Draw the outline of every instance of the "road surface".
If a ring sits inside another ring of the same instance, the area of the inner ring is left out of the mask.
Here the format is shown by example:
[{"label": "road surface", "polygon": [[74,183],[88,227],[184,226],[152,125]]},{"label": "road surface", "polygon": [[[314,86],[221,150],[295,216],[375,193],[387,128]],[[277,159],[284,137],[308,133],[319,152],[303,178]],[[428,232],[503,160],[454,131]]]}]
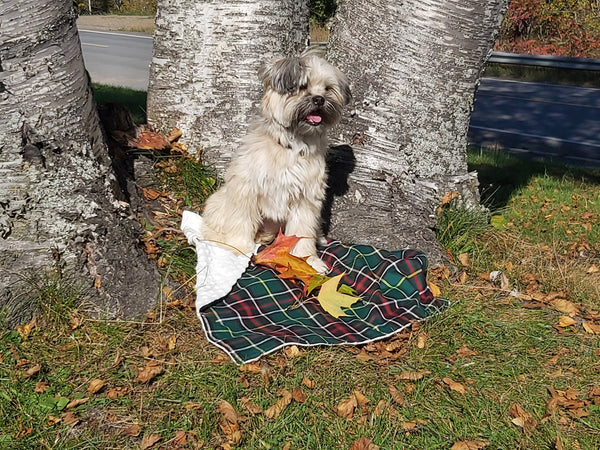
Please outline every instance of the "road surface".
[{"label": "road surface", "polygon": [[[581,165],[600,166],[600,89],[514,81],[484,78],[477,92],[469,132],[469,142],[477,146],[504,148],[516,153],[554,158]],[[104,84],[123,86],[141,90],[147,90],[149,66],[152,55],[152,37],[140,34],[80,30],[84,60],[93,81]]]}]

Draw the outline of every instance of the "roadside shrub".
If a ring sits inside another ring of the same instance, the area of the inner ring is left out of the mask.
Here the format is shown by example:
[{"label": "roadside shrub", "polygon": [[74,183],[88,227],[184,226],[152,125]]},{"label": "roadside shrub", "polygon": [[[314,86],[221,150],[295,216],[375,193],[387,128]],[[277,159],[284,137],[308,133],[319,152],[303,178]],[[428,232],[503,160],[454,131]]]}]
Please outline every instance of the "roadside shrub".
[{"label": "roadside shrub", "polygon": [[513,0],[510,5],[501,29],[501,35],[496,47],[497,50],[530,54],[544,54],[564,56],[595,57],[600,57],[600,16],[599,5],[596,0]]}]

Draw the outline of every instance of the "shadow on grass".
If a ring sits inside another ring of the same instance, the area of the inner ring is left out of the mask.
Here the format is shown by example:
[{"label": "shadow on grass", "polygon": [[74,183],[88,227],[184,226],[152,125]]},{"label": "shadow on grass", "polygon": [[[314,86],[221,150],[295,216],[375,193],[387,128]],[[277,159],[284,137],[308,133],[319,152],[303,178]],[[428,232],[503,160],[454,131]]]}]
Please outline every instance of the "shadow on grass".
[{"label": "shadow on grass", "polygon": [[131,113],[132,118],[137,125],[146,123],[146,103],[147,95],[146,91],[140,91],[122,87],[105,85],[94,83],[92,85],[95,100],[98,105],[104,105],[108,103],[122,103],[128,108]]},{"label": "shadow on grass", "polygon": [[537,176],[551,176],[557,179],[588,182],[594,184],[600,184],[600,170],[564,165],[552,162],[540,161],[514,156],[498,150],[477,149],[472,148],[468,149],[468,167],[470,171],[477,171],[480,184],[481,203],[492,210],[496,210],[506,206],[508,201],[514,192],[529,183],[531,179]]}]

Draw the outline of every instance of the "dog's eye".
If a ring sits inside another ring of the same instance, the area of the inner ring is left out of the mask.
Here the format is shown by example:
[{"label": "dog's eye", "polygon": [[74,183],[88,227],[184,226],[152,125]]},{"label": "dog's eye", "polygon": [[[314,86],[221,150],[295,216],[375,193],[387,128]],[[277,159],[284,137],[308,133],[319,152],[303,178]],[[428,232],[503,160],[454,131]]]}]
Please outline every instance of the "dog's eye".
[{"label": "dog's eye", "polygon": [[306,90],[308,86],[307,83],[303,83],[305,84],[301,84],[299,87],[299,90]]}]

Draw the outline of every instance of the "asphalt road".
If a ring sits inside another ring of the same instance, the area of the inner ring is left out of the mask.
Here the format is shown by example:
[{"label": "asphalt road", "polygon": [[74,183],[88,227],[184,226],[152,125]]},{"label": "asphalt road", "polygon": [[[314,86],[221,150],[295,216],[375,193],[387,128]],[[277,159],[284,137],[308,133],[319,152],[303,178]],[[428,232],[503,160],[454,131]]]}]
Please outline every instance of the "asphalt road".
[{"label": "asphalt road", "polygon": [[[576,164],[600,166],[600,89],[503,80],[484,78],[477,92],[469,132],[469,141],[476,146],[504,148],[511,152],[534,156],[549,157]],[[149,66],[152,55],[152,37],[143,34],[103,32],[80,30],[84,60],[93,81],[106,84],[123,86],[141,90],[147,90]]]},{"label": "asphalt road", "polygon": [[86,67],[93,81],[103,84],[126,87],[138,90],[147,90],[149,78],[149,67],[152,56],[152,48],[153,42],[152,37],[144,34],[108,32],[99,31],[79,30],[84,60]]}]

